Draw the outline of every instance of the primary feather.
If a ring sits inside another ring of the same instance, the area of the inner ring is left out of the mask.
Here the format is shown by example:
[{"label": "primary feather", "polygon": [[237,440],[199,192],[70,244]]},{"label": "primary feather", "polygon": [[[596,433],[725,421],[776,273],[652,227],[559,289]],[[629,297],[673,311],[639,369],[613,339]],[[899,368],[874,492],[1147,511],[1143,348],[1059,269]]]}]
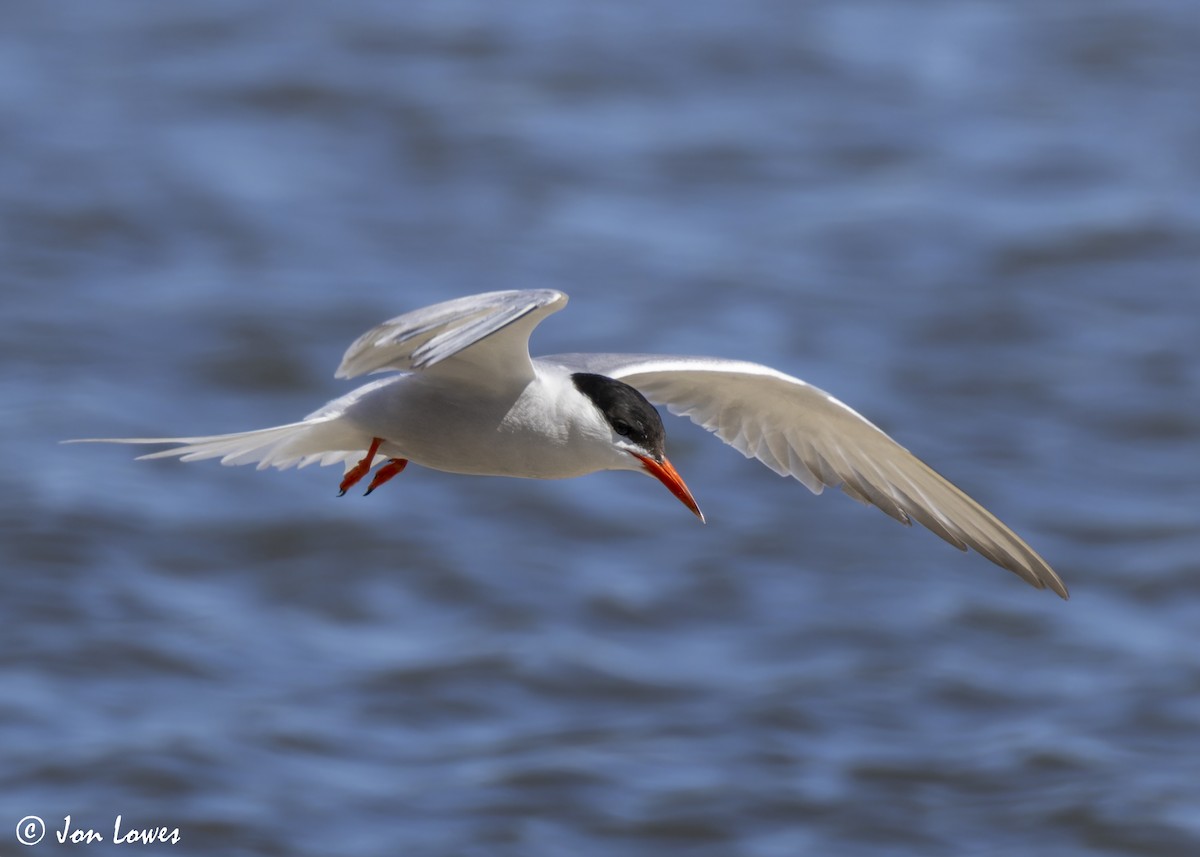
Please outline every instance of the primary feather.
[{"label": "primary feather", "polygon": [[875,506],[907,526],[914,519],[960,550],[971,548],[1039,588],[1049,587],[1063,598],[1069,597],[1066,586],[1050,566],[1006,525],[860,414],[818,387],[760,364],[706,357],[684,357],[637,354],[563,354],[542,359],[617,378],[639,389],[649,400],[697,423],[748,457],[755,458],[780,475],[794,477],[816,494],[836,485],[857,501]]}]

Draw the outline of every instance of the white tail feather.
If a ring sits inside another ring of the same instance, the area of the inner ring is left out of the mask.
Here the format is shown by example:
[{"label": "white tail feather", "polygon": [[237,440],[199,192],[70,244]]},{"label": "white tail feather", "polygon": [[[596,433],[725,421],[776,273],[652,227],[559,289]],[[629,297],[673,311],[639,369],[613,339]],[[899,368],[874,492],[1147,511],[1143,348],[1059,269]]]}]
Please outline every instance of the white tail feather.
[{"label": "white tail feather", "polygon": [[273,467],[281,470],[295,466],[302,467],[315,463],[325,466],[345,461],[351,464],[365,454],[369,439],[338,419],[324,418],[257,430],[209,436],[164,438],[98,438],[67,441],[130,444],[174,444],[174,447],[138,456],[138,460],[179,457],[183,462],[219,458],[222,465],[256,464],[258,469]]}]

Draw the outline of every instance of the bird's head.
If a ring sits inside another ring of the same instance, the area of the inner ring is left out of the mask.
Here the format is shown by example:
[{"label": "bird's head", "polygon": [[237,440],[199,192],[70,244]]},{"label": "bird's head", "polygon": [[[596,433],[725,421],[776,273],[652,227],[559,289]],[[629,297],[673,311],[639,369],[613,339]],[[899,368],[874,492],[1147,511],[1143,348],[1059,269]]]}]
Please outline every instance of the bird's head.
[{"label": "bird's head", "polygon": [[[638,462],[640,469],[656,478],[703,522],[704,517],[691,493],[665,454],[665,432],[659,412],[639,391],[627,384],[603,375],[582,372],[571,375],[576,388],[593,403],[603,418],[610,432],[609,441],[614,449]],[[637,465],[630,469],[639,469]]]}]

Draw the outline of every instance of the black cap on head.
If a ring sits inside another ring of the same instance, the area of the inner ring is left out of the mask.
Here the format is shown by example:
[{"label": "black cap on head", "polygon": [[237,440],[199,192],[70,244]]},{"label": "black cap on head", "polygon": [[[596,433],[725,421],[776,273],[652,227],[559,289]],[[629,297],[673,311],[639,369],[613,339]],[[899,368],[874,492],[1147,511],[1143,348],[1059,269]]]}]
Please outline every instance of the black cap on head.
[{"label": "black cap on head", "polygon": [[603,375],[588,373],[573,373],[572,379],[577,389],[593,402],[616,433],[639,445],[660,463],[664,458],[665,432],[661,418],[657,410],[638,390],[627,384]]}]

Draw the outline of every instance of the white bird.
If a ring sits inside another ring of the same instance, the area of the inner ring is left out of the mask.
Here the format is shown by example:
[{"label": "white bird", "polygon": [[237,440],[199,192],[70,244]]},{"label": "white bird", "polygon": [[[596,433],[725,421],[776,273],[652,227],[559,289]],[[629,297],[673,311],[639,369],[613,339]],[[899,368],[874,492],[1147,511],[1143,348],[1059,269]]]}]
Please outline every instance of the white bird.
[{"label": "white bird", "polygon": [[178,457],[185,461],[219,458],[224,465],[257,464],[259,469],[345,462],[342,495],[383,459],[367,489],[368,495],[411,462],[453,473],[551,479],[573,477],[603,470],[634,470],[652,474],[703,521],[699,506],[664,452],[665,431],[652,402],[691,419],[745,455],[819,493],[827,486],[837,486],[854,499],[877,507],[908,526],[914,519],[960,550],[971,548],[1035,586],[1069,597],[1064,583],[1043,559],[993,515],[847,405],[806,382],[761,364],[720,358],[621,354],[561,354],[531,359],[527,343],[534,326],[567,304],[565,293],[546,289],[493,292],[455,299],[398,316],[364,333],[347,349],[335,377],[350,378],[377,372],[394,373],[340,396],[298,422],[252,431],[201,437],[86,439],[91,442],[175,445],[140,458]]}]

